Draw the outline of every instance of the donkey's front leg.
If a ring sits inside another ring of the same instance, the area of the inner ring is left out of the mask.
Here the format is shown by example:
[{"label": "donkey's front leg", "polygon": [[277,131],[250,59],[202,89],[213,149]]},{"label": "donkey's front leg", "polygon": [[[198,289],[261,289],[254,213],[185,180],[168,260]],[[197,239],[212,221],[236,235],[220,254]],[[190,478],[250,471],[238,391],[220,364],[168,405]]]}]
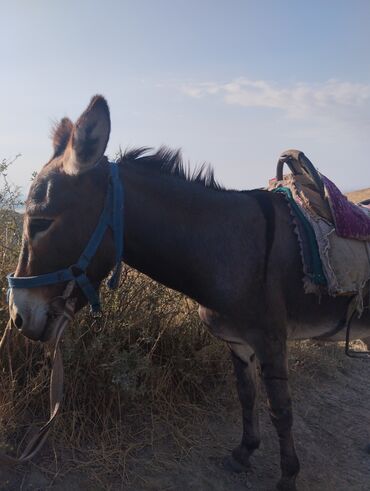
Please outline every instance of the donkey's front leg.
[{"label": "donkey's front leg", "polygon": [[255,449],[259,447],[260,441],[260,437],[258,415],[258,404],[256,360],[255,353],[248,345],[230,344],[232,359],[237,382],[237,388],[240,401],[242,406],[243,428],[243,433],[240,445],[233,450],[232,454],[232,458],[227,460],[226,464],[230,465],[231,469],[237,472],[245,471],[249,466],[249,458]]},{"label": "donkey's front leg", "polygon": [[[200,305],[199,310],[200,317],[210,329],[211,333],[217,337],[226,341],[230,347],[234,369],[237,380],[237,388],[240,401],[242,406],[243,420],[243,434],[241,444],[232,452],[232,456],[225,459],[225,466],[233,471],[240,472],[245,471],[249,466],[249,457],[258,446],[260,442],[258,418],[256,378],[257,378],[255,353],[252,348],[238,336],[234,323],[217,312]],[[237,340],[233,342],[232,339]]]},{"label": "donkey's front leg", "polygon": [[300,467],[294,444],[292,429],[293,416],[292,413],[292,403],[288,383],[288,370],[286,342],[275,338],[273,341],[265,339],[257,351],[258,356],[260,361],[262,374],[268,396],[270,416],[278,434],[280,446],[281,466],[282,476],[278,484],[277,488],[282,491],[296,491],[295,481]]}]

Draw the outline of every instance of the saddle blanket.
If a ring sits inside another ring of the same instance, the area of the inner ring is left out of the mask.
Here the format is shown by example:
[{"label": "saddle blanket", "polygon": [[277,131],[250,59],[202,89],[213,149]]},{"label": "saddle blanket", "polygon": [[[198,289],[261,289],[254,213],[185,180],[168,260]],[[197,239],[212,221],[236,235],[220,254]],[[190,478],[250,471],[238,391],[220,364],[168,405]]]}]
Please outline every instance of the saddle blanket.
[{"label": "saddle blanket", "polygon": [[[337,225],[307,207],[307,203],[302,203],[302,198],[292,176],[287,179],[270,185],[270,190],[283,193],[287,199],[300,248],[302,258],[304,275],[303,282],[306,293],[327,294],[334,296],[343,295],[358,296],[359,312],[361,309],[363,290],[366,284],[370,279],[370,228],[367,236],[367,220],[370,225],[370,214],[356,205],[346,207],[351,204],[343,195],[339,196],[335,191],[336,187],[330,184],[325,188],[330,190],[332,198],[331,206],[335,207],[343,236],[338,233]],[[343,219],[339,215],[339,208],[347,209],[347,215]],[[369,237],[369,240],[359,240],[360,236]],[[364,215],[364,221],[358,213]],[[330,181],[325,177],[325,184]],[[358,218],[355,223],[353,216]],[[348,238],[349,235],[357,238]]]},{"label": "saddle blanket", "polygon": [[309,222],[313,228],[315,233],[323,269],[327,282],[327,293],[332,296],[361,294],[366,284],[370,279],[370,242],[340,236],[335,226],[320,218],[308,217]]}]

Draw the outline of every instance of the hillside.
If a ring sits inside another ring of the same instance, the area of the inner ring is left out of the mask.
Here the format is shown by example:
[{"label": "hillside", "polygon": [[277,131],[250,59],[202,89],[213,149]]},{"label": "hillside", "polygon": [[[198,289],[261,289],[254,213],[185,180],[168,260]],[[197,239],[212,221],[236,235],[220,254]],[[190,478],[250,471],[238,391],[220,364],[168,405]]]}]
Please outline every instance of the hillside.
[{"label": "hillside", "polygon": [[370,199],[370,188],[366,188],[361,190],[351,192],[346,194],[348,198],[352,201],[356,203],[366,199]]}]

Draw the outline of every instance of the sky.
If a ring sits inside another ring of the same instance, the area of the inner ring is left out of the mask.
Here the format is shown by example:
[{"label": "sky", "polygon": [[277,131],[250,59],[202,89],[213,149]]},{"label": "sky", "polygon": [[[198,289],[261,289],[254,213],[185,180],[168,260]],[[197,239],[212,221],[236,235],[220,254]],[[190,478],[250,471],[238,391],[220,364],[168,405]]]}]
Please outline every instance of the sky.
[{"label": "sky", "polygon": [[184,158],[193,167],[207,161],[213,165],[217,180],[229,188],[246,189],[265,186],[275,172],[276,162],[281,152],[289,148],[301,149],[319,169],[345,191],[370,187],[370,2],[366,0],[264,0],[162,0],[100,1],[0,0],[0,84],[0,159],[11,159],[21,154],[9,171],[9,179],[26,193],[32,176],[51,156],[50,130],[54,122],[65,116],[76,120],[95,93],[103,94],[110,104],[112,128],[107,154],[113,158],[121,148],[142,146],[157,147],[162,144],[182,149]]}]

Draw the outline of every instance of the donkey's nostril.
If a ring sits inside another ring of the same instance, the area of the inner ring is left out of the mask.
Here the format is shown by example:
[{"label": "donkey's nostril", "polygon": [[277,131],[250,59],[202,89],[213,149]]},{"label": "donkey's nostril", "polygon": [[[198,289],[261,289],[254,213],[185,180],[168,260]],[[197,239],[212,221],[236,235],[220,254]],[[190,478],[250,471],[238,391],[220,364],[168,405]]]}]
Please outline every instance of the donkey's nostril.
[{"label": "donkey's nostril", "polygon": [[15,326],[19,329],[21,329],[23,324],[23,321],[21,316],[17,313],[15,318],[14,321]]}]

